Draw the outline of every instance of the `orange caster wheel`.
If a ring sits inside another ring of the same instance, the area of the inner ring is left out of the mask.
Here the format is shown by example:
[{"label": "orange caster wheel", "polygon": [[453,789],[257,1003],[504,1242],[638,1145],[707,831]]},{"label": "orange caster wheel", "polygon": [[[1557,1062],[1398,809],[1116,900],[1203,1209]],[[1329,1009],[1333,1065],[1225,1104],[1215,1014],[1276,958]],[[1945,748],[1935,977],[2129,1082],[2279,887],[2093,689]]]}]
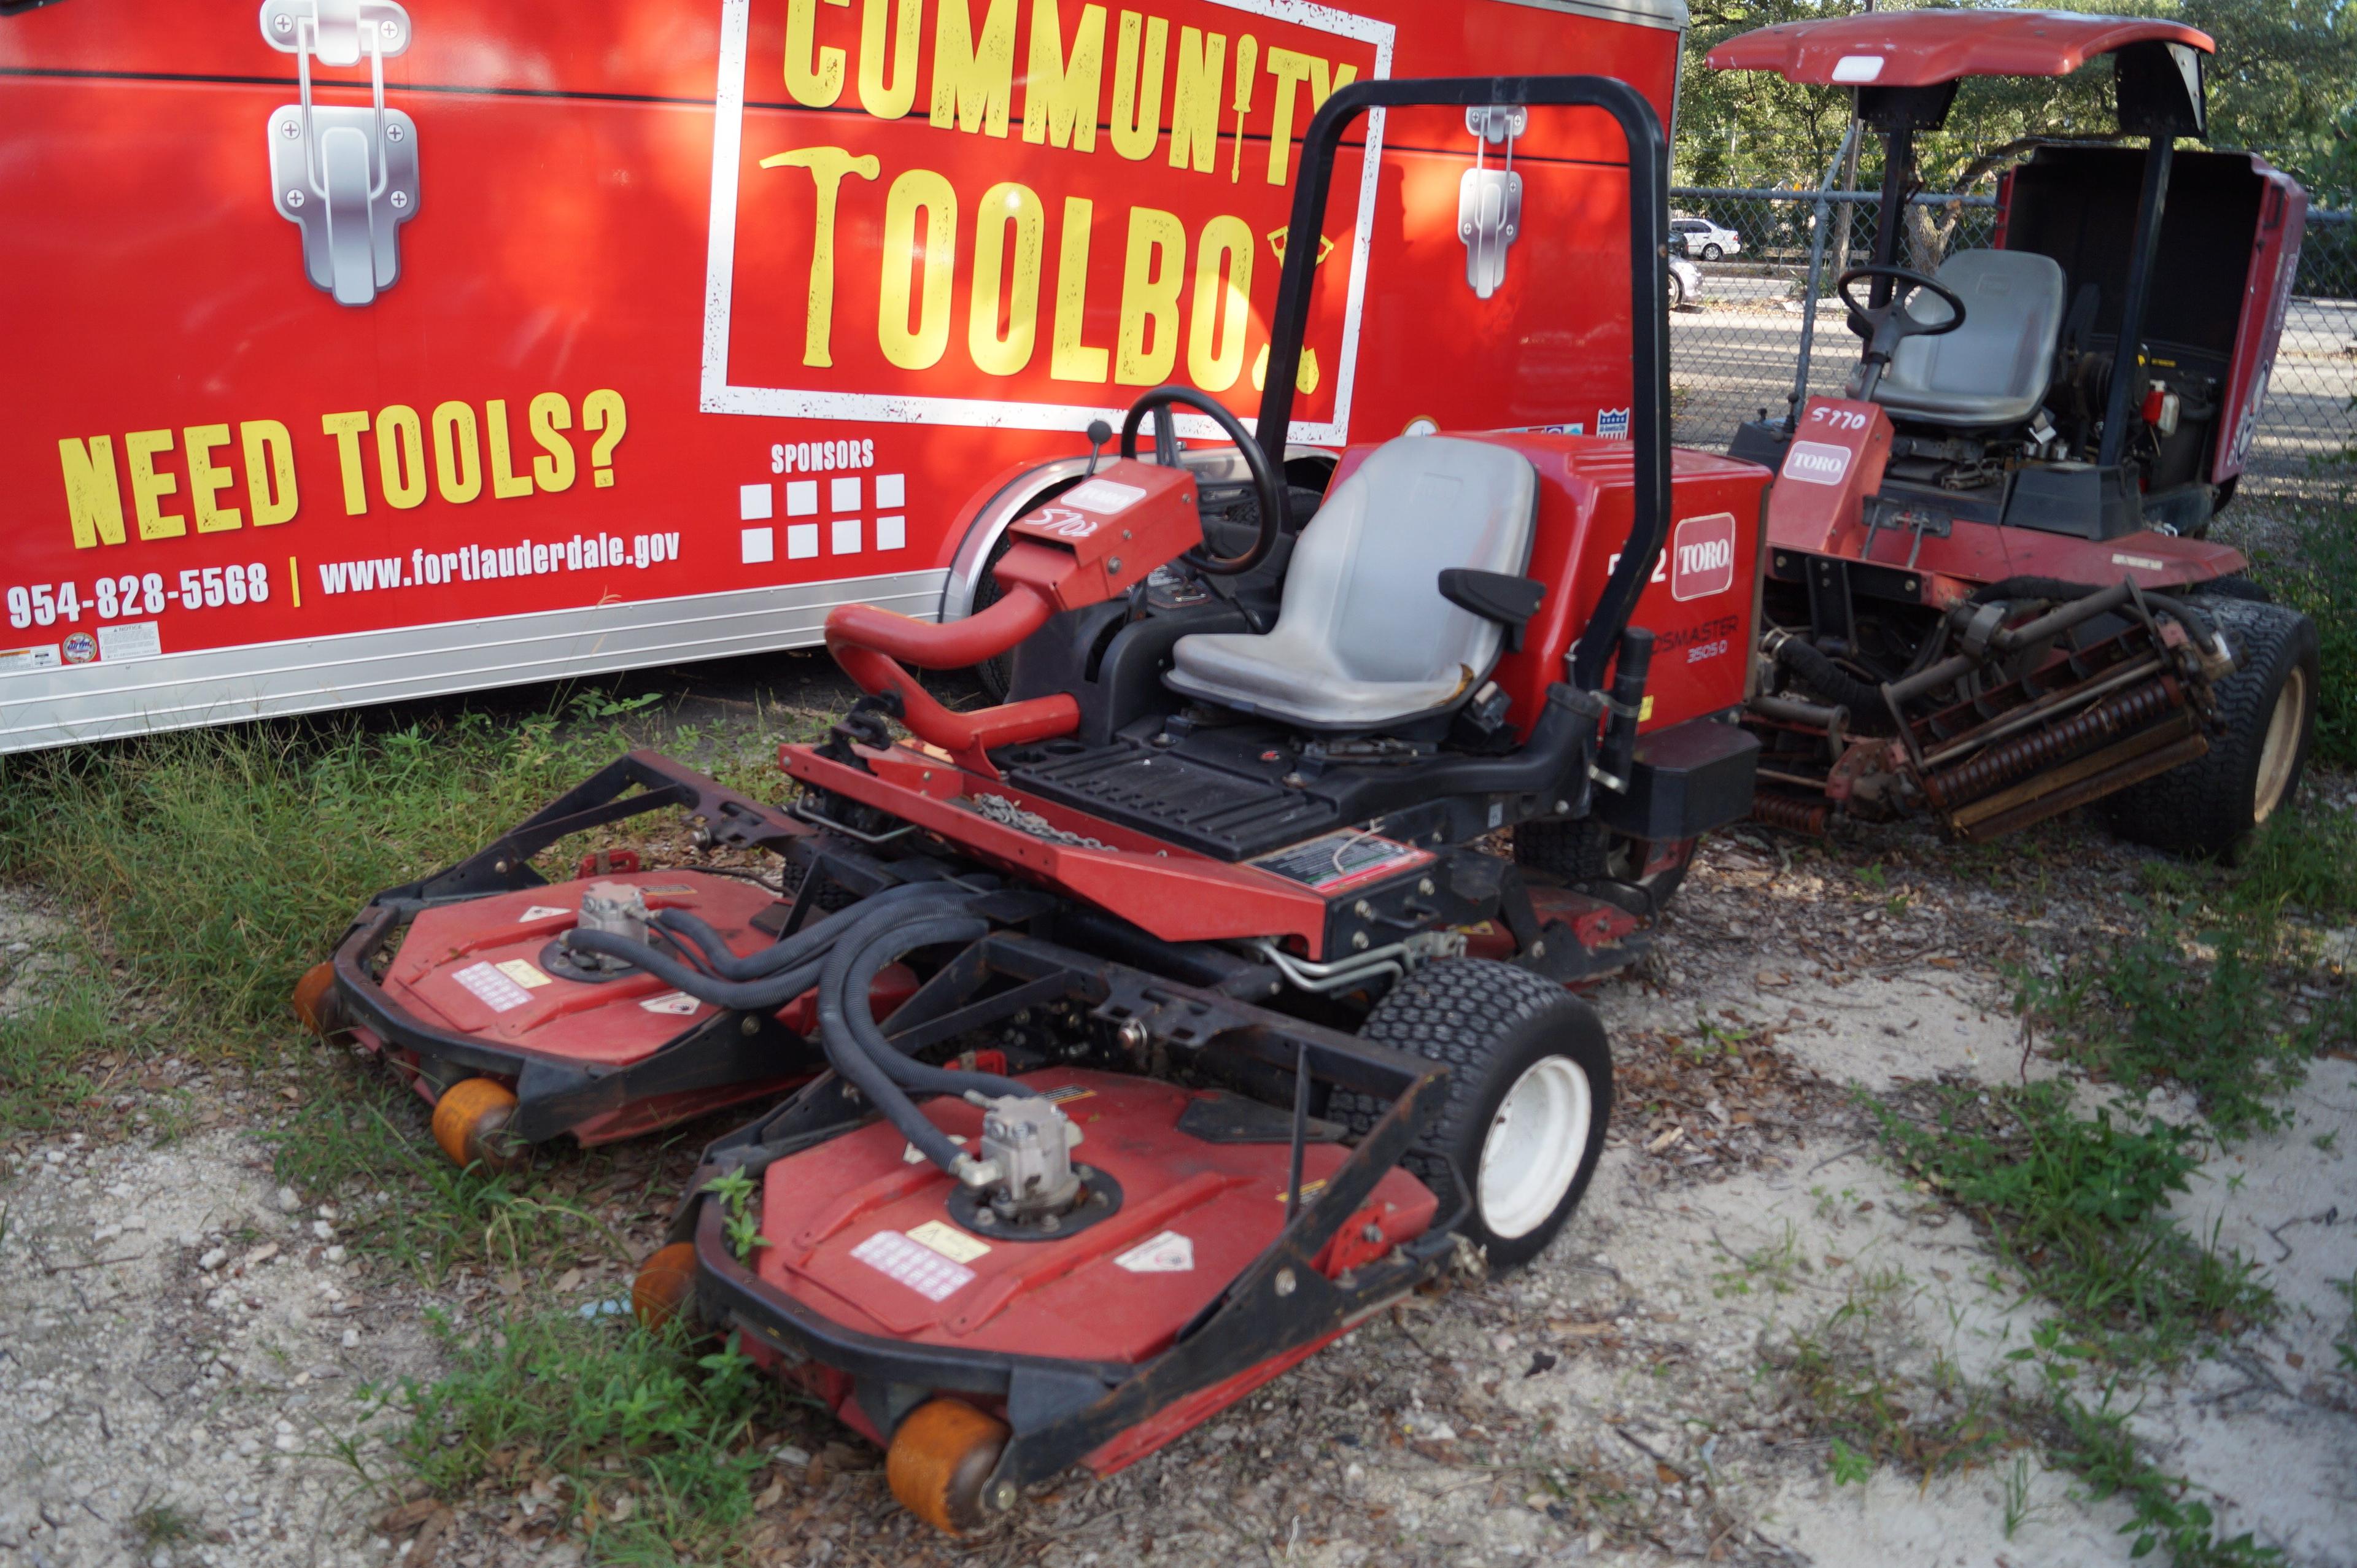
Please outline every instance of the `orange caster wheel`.
[{"label": "orange caster wheel", "polygon": [[693,1298],[695,1275],[694,1243],[683,1241],[668,1244],[655,1251],[642,1263],[634,1279],[631,1294],[632,1309],[637,1321],[649,1331],[660,1331],[688,1307]]},{"label": "orange caster wheel", "polygon": [[888,1480],[896,1498],[918,1518],[953,1537],[978,1527],[1012,1508],[1016,1499],[1014,1485],[1001,1482],[993,1495],[985,1495],[990,1477],[1010,1435],[1007,1425],[958,1399],[936,1398],[909,1412],[895,1432],[887,1454]]},{"label": "orange caster wheel", "polygon": [[293,1010],[299,1020],[315,1034],[324,1039],[337,1032],[343,1025],[341,1004],[336,992],[332,963],[321,962],[307,971],[294,989],[291,1001]]},{"label": "orange caster wheel", "polygon": [[450,1086],[436,1100],[432,1122],[436,1142],[453,1161],[463,1167],[479,1165],[494,1171],[519,1171],[530,1164],[529,1149],[504,1135],[504,1130],[517,1102],[516,1095],[503,1084],[486,1078],[472,1078]]}]

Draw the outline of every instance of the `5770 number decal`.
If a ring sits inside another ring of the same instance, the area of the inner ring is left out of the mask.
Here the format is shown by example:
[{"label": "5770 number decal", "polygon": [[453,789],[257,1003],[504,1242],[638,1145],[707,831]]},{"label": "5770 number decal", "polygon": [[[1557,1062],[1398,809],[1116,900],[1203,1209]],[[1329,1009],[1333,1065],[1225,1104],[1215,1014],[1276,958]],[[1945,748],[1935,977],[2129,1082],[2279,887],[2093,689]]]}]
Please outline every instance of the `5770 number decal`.
[{"label": "5770 number decal", "polygon": [[100,577],[90,592],[73,582],[12,586],[5,594],[9,625],[14,628],[78,622],[86,611],[103,621],[159,613],[170,605],[196,608],[267,602],[272,589],[265,564],[256,564],[183,570],[176,586],[168,587],[161,573]]}]

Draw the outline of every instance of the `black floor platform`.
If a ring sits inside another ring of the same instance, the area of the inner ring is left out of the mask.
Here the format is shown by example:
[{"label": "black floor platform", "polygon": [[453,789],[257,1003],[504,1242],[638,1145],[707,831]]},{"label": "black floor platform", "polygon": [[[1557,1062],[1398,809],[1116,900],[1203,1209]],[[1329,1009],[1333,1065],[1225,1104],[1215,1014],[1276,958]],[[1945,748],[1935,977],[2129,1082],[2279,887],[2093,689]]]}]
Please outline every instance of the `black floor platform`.
[{"label": "black floor platform", "polygon": [[1155,835],[1190,850],[1230,861],[1258,855],[1338,826],[1338,812],[1332,803],[1275,781],[1146,746],[1118,740],[1105,747],[1087,747],[1070,741],[1018,748],[997,757],[1010,781],[1026,791]]}]

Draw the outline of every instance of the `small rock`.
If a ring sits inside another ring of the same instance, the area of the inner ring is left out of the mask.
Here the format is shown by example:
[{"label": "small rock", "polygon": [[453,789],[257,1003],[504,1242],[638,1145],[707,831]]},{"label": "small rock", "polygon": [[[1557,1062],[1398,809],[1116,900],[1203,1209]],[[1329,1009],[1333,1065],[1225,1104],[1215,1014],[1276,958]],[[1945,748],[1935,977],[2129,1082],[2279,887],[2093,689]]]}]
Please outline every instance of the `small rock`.
[{"label": "small rock", "polygon": [[93,1242],[104,1242],[115,1240],[123,1234],[124,1227],[119,1223],[108,1222],[100,1225],[93,1230]]},{"label": "small rock", "polygon": [[299,1197],[292,1187],[281,1187],[276,1193],[277,1206],[281,1212],[291,1215],[298,1212],[302,1206]]},{"label": "small rock", "polygon": [[322,1219],[314,1221],[311,1227],[312,1232],[316,1239],[324,1241],[332,1240],[335,1233],[332,1224],[326,1220]]},{"label": "small rock", "polygon": [[225,1248],[216,1247],[203,1254],[199,1261],[200,1271],[210,1272],[217,1270],[227,1261],[228,1253]]},{"label": "small rock", "polygon": [[360,1338],[358,1329],[347,1328],[341,1336],[341,1344],[346,1348],[352,1348],[358,1346]]},{"label": "small rock", "polygon": [[331,1264],[341,1264],[346,1261],[348,1254],[346,1249],[340,1245],[332,1245],[326,1249],[324,1255],[325,1261]]}]

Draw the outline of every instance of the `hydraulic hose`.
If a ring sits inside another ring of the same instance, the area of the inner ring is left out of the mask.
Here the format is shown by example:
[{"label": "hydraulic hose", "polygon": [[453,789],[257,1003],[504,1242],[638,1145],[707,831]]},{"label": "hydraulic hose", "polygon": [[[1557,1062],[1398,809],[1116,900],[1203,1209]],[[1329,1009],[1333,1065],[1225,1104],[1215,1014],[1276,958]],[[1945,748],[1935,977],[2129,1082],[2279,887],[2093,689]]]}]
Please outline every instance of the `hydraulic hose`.
[{"label": "hydraulic hose", "polygon": [[826,961],[817,992],[821,1042],[828,1059],[925,1158],[945,1172],[963,1177],[962,1166],[973,1159],[919,1111],[899,1080],[906,1076],[918,1091],[963,1094],[970,1089],[1017,1094],[1032,1094],[1028,1088],[995,1075],[959,1073],[922,1067],[895,1051],[875,1025],[866,1003],[869,985],[881,968],[919,947],[949,940],[974,940],[988,931],[988,922],[976,917],[910,909],[901,907],[870,912],[839,942]]},{"label": "hydraulic hose", "polygon": [[715,928],[685,909],[665,908],[654,913],[653,921],[667,932],[690,939],[716,975],[730,981],[750,981],[823,954],[853,922],[848,917],[913,898],[931,898],[971,891],[944,882],[915,882],[890,886],[870,896],[850,909],[829,913],[777,944],[749,956],[738,957]]},{"label": "hydraulic hose", "polygon": [[810,988],[820,978],[823,959],[814,957],[782,973],[750,981],[728,981],[705,974],[649,945],[608,932],[575,930],[566,935],[565,944],[574,950],[622,959],[697,1000],[738,1011],[758,1012],[778,1009]]},{"label": "hydraulic hose", "polygon": [[1822,697],[1849,710],[1853,717],[1881,715],[1887,712],[1879,686],[1845,671],[1830,656],[1798,637],[1788,637],[1778,642],[1774,651],[1775,661],[1785,666]]}]

